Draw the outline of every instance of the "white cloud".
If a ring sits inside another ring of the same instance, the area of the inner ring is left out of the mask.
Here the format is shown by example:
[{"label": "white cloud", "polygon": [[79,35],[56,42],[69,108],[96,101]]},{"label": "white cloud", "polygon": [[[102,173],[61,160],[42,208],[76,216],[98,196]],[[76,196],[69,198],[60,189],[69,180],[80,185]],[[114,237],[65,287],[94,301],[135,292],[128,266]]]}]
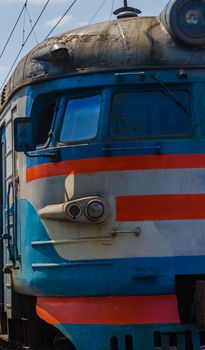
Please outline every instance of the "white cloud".
[{"label": "white cloud", "polygon": [[[66,25],[74,22],[75,21],[73,17],[68,15],[64,17],[58,25],[58,27],[62,27]],[[59,16],[54,18],[50,20],[49,20],[44,23],[45,25],[52,28],[53,27],[57,24],[61,17],[62,16]]]}]

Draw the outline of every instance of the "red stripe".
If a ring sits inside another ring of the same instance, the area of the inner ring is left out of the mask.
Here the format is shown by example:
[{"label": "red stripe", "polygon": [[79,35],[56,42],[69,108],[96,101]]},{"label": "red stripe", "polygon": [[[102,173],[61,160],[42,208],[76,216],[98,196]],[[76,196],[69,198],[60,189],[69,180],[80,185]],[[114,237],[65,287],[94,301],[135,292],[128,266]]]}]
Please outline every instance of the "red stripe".
[{"label": "red stripe", "polygon": [[205,219],[205,194],[189,194],[183,195],[157,195],[135,196],[124,196],[116,198],[116,203],[117,221],[136,221],[159,220],[172,220]]},{"label": "red stripe", "polygon": [[99,158],[95,158],[72,160],[55,163],[50,163],[28,168],[26,174],[28,182],[34,180],[42,178],[54,176],[67,175],[74,171],[75,174],[84,173],[118,171],[133,170],[164,169],[198,168],[205,168],[205,154],[176,154],[174,155],[151,155],[143,156],[111,156]]},{"label": "red stripe", "polygon": [[124,297],[93,297],[71,298],[51,298],[41,297],[37,298],[37,315],[48,323],[53,324],[118,324],[144,324],[167,323],[180,323],[177,305],[176,295],[163,295],[161,296],[146,296]]}]

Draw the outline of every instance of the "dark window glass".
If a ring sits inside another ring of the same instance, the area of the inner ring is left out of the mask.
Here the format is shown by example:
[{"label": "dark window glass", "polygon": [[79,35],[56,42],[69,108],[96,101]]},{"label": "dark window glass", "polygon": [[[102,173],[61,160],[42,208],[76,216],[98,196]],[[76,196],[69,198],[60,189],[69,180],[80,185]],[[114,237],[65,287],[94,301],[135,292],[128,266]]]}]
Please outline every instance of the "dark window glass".
[{"label": "dark window glass", "polygon": [[[157,137],[180,136],[187,136],[191,134],[192,127],[191,120],[191,116],[186,112],[174,101],[166,94],[158,91],[159,92],[134,92],[116,93],[113,98],[112,108],[111,131],[112,136],[117,137]],[[183,106],[188,110],[190,110],[189,94],[185,91],[173,91],[173,93]]]},{"label": "dark window glass", "polygon": [[44,110],[39,121],[37,133],[37,145],[41,145],[45,144],[48,138],[50,129],[51,129],[52,123],[54,116],[56,104],[56,99],[52,100],[46,105]]},{"label": "dark window glass", "polygon": [[33,104],[31,112],[31,116],[34,120],[35,131],[36,139],[36,144],[37,146],[41,146],[45,145],[49,138],[49,133],[51,129],[55,114],[57,102],[58,102],[58,97],[51,95],[39,95],[35,100]]},{"label": "dark window glass", "polygon": [[100,112],[100,104],[101,98],[99,94],[94,96],[86,97],[75,99],[69,100],[67,103],[62,127],[60,137],[60,142],[65,143],[91,139],[97,136],[98,124]]}]

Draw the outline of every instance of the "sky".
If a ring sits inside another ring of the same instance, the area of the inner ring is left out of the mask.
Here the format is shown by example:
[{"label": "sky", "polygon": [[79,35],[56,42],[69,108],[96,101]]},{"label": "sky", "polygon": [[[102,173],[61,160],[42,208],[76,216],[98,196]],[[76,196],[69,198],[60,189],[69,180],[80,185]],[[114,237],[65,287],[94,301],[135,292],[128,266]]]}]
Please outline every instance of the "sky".
[{"label": "sky", "polygon": [[[0,87],[0,91],[17,55],[30,31],[32,26],[36,21],[47,0],[28,0],[27,5],[27,11],[24,11],[8,44],[3,54],[2,52],[13,27],[23,7],[25,0],[0,0]],[[93,19],[92,23],[105,21],[116,18],[111,13],[112,8],[116,9],[122,6],[124,0],[77,0],[75,4],[53,32],[51,36],[64,32],[69,31],[75,28],[86,25]],[[39,42],[43,41],[62,15],[66,11],[74,0],[50,0],[35,29],[35,33],[32,34],[27,42],[24,46],[17,62]],[[133,7],[136,7],[142,11],[142,15],[158,15],[169,0],[128,0],[128,4]],[[96,16],[94,14],[100,9]],[[104,2],[103,8],[100,8]]]}]

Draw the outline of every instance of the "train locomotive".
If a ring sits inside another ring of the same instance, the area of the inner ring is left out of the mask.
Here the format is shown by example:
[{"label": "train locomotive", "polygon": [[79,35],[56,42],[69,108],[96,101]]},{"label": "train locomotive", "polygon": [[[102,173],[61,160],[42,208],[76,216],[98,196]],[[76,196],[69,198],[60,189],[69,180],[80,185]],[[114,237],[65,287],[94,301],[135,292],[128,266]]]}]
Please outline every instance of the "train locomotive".
[{"label": "train locomotive", "polygon": [[158,17],[139,17],[140,11],[125,4],[115,12],[117,18],[108,22],[90,25],[48,39],[37,46],[22,59],[1,93],[0,110],[1,163],[0,172],[1,229],[0,272],[0,312],[1,334],[6,334],[9,340],[27,349],[108,350],[199,350],[205,348],[205,48],[205,0],[171,0]]}]

